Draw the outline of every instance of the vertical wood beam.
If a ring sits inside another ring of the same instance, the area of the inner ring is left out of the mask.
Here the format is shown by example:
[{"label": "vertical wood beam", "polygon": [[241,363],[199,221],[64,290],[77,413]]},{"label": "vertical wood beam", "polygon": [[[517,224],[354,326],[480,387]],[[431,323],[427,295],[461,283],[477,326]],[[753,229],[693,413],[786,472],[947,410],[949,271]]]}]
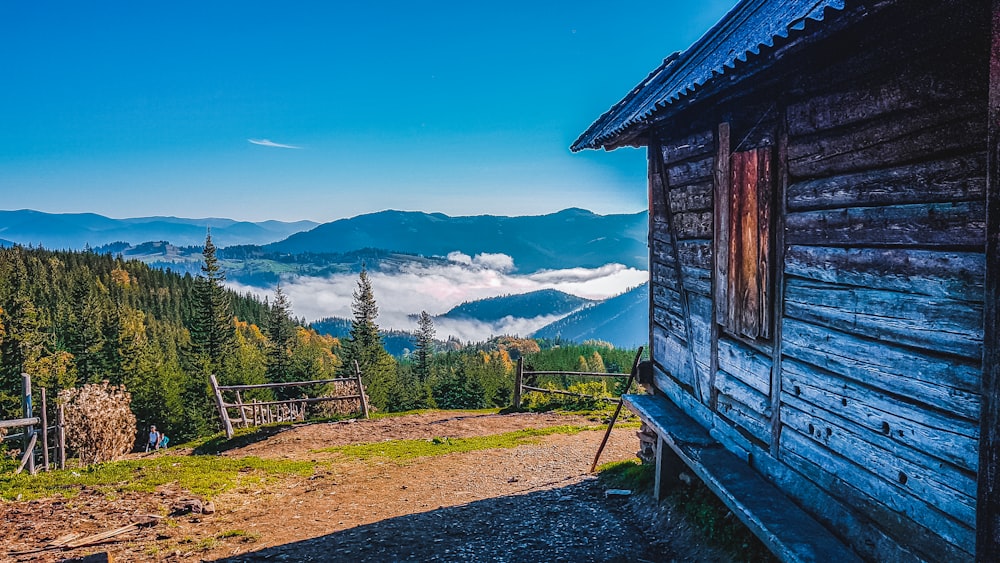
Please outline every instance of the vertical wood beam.
[{"label": "vertical wood beam", "polygon": [[65,425],[64,406],[60,401],[57,408],[57,434],[59,462],[59,469],[61,470],[65,469],[66,458],[65,437]]},{"label": "vertical wood beam", "polygon": [[214,374],[210,374],[210,381],[219,412],[222,420],[227,437],[227,439],[231,439],[234,435],[233,427],[226,408],[225,409],[223,398],[216,378]]},{"label": "vertical wood beam", "polygon": [[727,319],[729,315],[728,293],[729,251],[730,175],[730,125],[724,122],[719,125],[716,144],[717,150],[714,171],[714,240],[715,244],[713,254],[715,266],[715,273],[713,281],[716,317],[720,321]]},{"label": "vertical wood beam", "polygon": [[778,113],[779,119],[777,137],[775,192],[772,200],[773,206],[774,245],[770,263],[772,285],[769,293],[771,297],[772,347],[772,363],[770,387],[771,423],[771,434],[770,452],[773,457],[780,459],[779,452],[781,426],[782,358],[784,285],[785,236],[787,205],[788,168],[787,164],[788,142],[787,108],[782,107]]},{"label": "vertical wood beam", "polygon": [[680,474],[687,467],[674,450],[668,445],[662,437],[658,435],[655,450],[656,455],[654,486],[654,498],[659,501],[664,499],[669,491],[675,487],[680,481]]},{"label": "vertical wood beam", "polygon": [[47,407],[46,389],[40,387],[41,405],[40,415],[41,419],[41,431],[42,439],[43,467],[45,471],[50,471],[49,460],[49,449],[48,430]]},{"label": "vertical wood beam", "polygon": [[656,217],[654,181],[654,162],[663,158],[655,156],[662,151],[657,142],[650,142],[647,146],[647,187],[648,209],[647,224],[648,288],[648,347],[650,361],[655,362],[654,329],[654,297],[653,288],[654,240],[653,236]]},{"label": "vertical wood beam", "polygon": [[728,123],[721,123],[715,133],[716,153],[713,171],[714,178],[713,193],[713,257],[712,294],[714,303],[711,314],[710,342],[710,407],[713,411],[717,410],[718,394],[715,383],[718,370],[718,344],[720,332],[719,323],[727,316],[728,304],[726,300],[728,280],[728,232],[730,164],[729,158],[730,150],[730,128]]},{"label": "vertical wood beam", "polygon": [[369,407],[362,379],[362,374],[357,360],[354,360],[354,368],[356,376],[358,391],[360,398],[360,405],[362,417],[367,420],[370,417],[369,412]]},{"label": "vertical wood beam", "polygon": [[[35,431],[34,426],[27,426],[24,431],[23,440],[29,474],[35,474],[35,467],[33,449],[37,439],[35,435]],[[22,373],[22,405],[24,418],[31,418],[33,410],[32,397],[31,376],[26,373]]]},{"label": "vertical wood beam", "polygon": [[989,67],[988,125],[987,134],[987,195],[986,270],[985,288],[983,368],[976,517],[976,561],[1000,561],[1000,0],[993,0],[990,4],[991,32]]},{"label": "vertical wood beam", "polygon": [[523,372],[523,357],[519,357],[516,366],[515,383],[513,391],[513,409],[516,411],[520,410],[522,398]]}]

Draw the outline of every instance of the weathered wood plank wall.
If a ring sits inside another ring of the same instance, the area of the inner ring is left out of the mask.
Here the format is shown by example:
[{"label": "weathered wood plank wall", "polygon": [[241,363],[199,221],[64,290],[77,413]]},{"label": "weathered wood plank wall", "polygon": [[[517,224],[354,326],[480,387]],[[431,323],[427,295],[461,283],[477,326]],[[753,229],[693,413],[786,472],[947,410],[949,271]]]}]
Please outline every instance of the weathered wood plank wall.
[{"label": "weathered wood plank wall", "polygon": [[[727,98],[724,106],[707,105],[696,121],[667,123],[650,158],[651,220],[652,335],[657,387],[706,426],[731,450],[743,456],[831,527],[839,528],[859,553],[874,559],[972,560],[974,554],[986,264],[986,26],[967,11],[955,11],[947,2],[918,16],[926,25],[902,17],[905,7],[890,8],[844,34],[842,51],[822,54],[824,64],[776,77],[763,73],[760,81],[778,89]],[[721,304],[714,286],[726,272],[725,257],[713,252],[726,235],[726,213],[718,207],[721,170],[729,165],[716,155],[788,142],[779,153],[784,196],[772,209],[784,211],[780,263],[771,272],[781,282],[772,338],[742,338],[720,328]]]},{"label": "weathered wood plank wall", "polygon": [[992,30],[989,57],[989,90],[987,108],[987,231],[986,260],[988,275],[985,288],[984,323],[984,343],[981,417],[980,422],[979,473],[977,493],[978,516],[977,520],[976,557],[981,562],[1000,560],[1000,0],[991,0],[990,5],[989,22]]}]

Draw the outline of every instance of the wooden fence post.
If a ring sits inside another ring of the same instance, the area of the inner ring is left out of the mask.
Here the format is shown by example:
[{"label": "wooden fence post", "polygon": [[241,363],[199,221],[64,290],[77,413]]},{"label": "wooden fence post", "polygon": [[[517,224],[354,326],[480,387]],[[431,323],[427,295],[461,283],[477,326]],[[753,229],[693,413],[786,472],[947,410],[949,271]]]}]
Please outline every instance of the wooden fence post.
[{"label": "wooden fence post", "polygon": [[214,374],[210,374],[210,382],[212,386],[220,415],[222,420],[227,437],[227,439],[231,439],[234,435],[232,424],[229,418],[218,383]]},{"label": "wooden fence post", "polygon": [[513,393],[513,410],[520,410],[521,406],[521,400],[523,376],[523,357],[519,357],[517,361],[515,379],[515,383]]},{"label": "wooden fence post", "polygon": [[41,397],[41,427],[42,439],[43,467],[46,472],[50,471],[49,462],[49,448],[48,431],[47,410],[46,391],[45,387],[40,389]]},{"label": "wooden fence post", "polygon": [[[35,474],[35,469],[33,450],[36,441],[34,425],[25,427],[23,440],[29,474]],[[32,418],[32,398],[31,379],[30,375],[26,373],[22,373],[22,396],[23,418]]]},{"label": "wooden fence post", "polygon": [[362,374],[358,362],[354,359],[354,367],[360,399],[361,413],[363,418],[368,419],[369,417],[369,408],[365,391],[362,380]]},{"label": "wooden fence post", "polygon": [[57,435],[59,459],[59,469],[65,469],[66,462],[65,431],[64,408],[63,404],[59,403],[57,413]]}]

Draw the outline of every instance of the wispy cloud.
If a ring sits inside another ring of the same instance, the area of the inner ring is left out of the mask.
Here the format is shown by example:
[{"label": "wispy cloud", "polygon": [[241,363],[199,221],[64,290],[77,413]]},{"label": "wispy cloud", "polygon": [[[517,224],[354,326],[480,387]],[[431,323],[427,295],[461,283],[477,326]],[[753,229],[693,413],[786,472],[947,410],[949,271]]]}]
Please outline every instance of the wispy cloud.
[{"label": "wispy cloud", "polygon": [[247,139],[251,143],[257,145],[269,147],[291,149],[301,149],[302,147],[292,145],[277,143],[272,141],[268,139]]},{"label": "wispy cloud", "polygon": [[[618,294],[647,280],[649,273],[617,264],[610,264],[594,269],[580,268],[547,271],[524,275],[510,273],[509,257],[502,259],[497,255],[470,257],[451,254],[452,264],[431,266],[415,265],[393,273],[369,271],[381,315],[377,321],[381,328],[414,330],[416,325],[413,316],[423,310],[437,316],[465,301],[551,288],[591,299],[602,299]],[[357,274],[337,274],[324,278],[295,276],[282,279],[282,290],[290,297],[295,315],[312,320],[328,316],[352,317],[351,304],[357,281]],[[508,334],[526,335],[560,317],[539,317],[533,318],[506,318],[494,323],[440,319],[436,322],[438,337],[454,336],[465,341],[480,341],[491,335]],[[263,297],[272,293],[273,289],[254,288],[231,282],[230,286],[240,291],[251,291]]]}]

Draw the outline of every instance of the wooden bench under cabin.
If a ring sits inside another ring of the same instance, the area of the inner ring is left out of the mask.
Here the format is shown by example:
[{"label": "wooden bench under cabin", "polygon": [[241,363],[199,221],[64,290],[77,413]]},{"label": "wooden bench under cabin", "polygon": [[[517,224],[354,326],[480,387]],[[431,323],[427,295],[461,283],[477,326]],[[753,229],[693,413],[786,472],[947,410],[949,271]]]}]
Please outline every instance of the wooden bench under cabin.
[{"label": "wooden bench under cabin", "polygon": [[782,562],[826,562],[849,563],[861,560],[854,552],[746,463],[715,440],[706,429],[685,413],[666,397],[650,395],[624,395],[624,404],[657,434],[656,469],[654,493],[659,501],[671,487],[676,485],[685,466],[700,478],[724,503]]}]

